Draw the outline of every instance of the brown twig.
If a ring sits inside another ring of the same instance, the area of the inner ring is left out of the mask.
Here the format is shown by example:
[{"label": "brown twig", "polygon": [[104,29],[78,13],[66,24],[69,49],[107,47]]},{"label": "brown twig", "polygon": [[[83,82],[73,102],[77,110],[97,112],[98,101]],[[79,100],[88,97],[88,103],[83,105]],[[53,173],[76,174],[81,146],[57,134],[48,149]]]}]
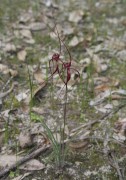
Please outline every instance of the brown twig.
[{"label": "brown twig", "polygon": [[17,167],[21,165],[27,161],[28,161],[33,158],[37,157],[40,153],[43,153],[51,148],[51,145],[47,145],[47,146],[40,147],[40,148],[29,154],[24,157],[18,161],[14,164],[9,167],[8,167],[5,169],[1,171],[0,172],[0,178],[4,176],[12,170],[16,169]]}]

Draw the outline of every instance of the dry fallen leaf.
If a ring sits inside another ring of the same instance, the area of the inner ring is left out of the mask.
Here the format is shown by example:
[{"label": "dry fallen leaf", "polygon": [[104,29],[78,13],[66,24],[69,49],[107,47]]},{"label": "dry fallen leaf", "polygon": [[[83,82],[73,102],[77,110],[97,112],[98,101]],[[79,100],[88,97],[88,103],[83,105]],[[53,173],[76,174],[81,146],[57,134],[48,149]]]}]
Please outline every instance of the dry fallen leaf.
[{"label": "dry fallen leaf", "polygon": [[26,29],[24,29],[20,31],[21,35],[25,38],[32,39],[32,35],[30,30]]},{"label": "dry fallen leaf", "polygon": [[63,29],[64,35],[70,35],[74,33],[74,28],[69,26],[67,26]]},{"label": "dry fallen leaf", "polygon": [[69,46],[73,47],[79,44],[79,40],[77,36],[74,36],[69,43]]},{"label": "dry fallen leaf", "polygon": [[40,115],[43,115],[45,112],[43,108],[41,107],[33,107],[32,110],[32,112],[34,112]]},{"label": "dry fallen leaf", "polygon": [[71,40],[68,45],[72,47],[76,46],[80,43],[84,41],[84,39],[85,38],[81,37],[74,36]]},{"label": "dry fallen leaf", "polygon": [[20,61],[25,61],[27,54],[28,53],[24,50],[22,50],[18,52],[17,55],[17,56]]},{"label": "dry fallen leaf", "polygon": [[95,52],[91,51],[93,50],[87,49],[87,52],[92,60],[93,60],[93,64],[95,69],[97,73],[105,72],[108,68],[108,64],[106,64],[105,60],[101,58],[96,54],[93,53]]},{"label": "dry fallen leaf", "polygon": [[34,77],[40,85],[42,83],[44,82],[44,79],[42,75],[42,71],[38,68],[34,73]]},{"label": "dry fallen leaf", "polygon": [[[12,155],[0,155],[0,167],[4,167],[4,168],[8,166],[10,166],[16,163],[17,161],[22,159],[23,158],[22,156]],[[40,162],[39,161],[35,159],[31,159],[31,160],[18,167],[20,169],[33,171],[34,170],[41,170],[45,168],[45,165]]]},{"label": "dry fallen leaf", "polygon": [[34,22],[29,25],[30,30],[34,31],[38,31],[42,30],[46,28],[46,25],[44,23],[40,22]]},{"label": "dry fallen leaf", "polygon": [[32,136],[30,132],[26,131],[22,131],[19,136],[19,143],[21,148],[31,147],[29,146],[33,145]]},{"label": "dry fallen leaf", "polygon": [[111,90],[106,90],[106,91],[99,93],[94,99],[90,101],[90,105],[93,106],[97,105],[101,103],[107,98],[110,96],[111,96]]},{"label": "dry fallen leaf", "polygon": [[88,129],[86,132],[81,132],[80,131],[81,135],[76,135],[78,136],[77,139],[70,141],[69,145],[71,149],[72,150],[76,151],[80,151],[87,148],[89,144],[89,140],[88,139],[84,139],[88,136],[89,136],[90,132]]},{"label": "dry fallen leaf", "polygon": [[19,102],[27,98],[29,96],[25,93],[21,92],[21,93],[15,96],[15,97]]},{"label": "dry fallen leaf", "polygon": [[114,128],[115,133],[113,134],[113,138],[119,141],[124,142],[126,139],[126,118],[122,119],[120,119],[115,123]]},{"label": "dry fallen leaf", "polygon": [[119,120],[115,123],[115,129],[116,133],[120,134],[126,137],[126,118]]},{"label": "dry fallen leaf", "polygon": [[29,161],[19,167],[20,169],[32,171],[37,170],[41,170],[45,168],[45,165],[39,161],[35,159],[33,159]]},{"label": "dry fallen leaf", "polygon": [[[33,97],[32,98],[38,100],[38,101],[41,100],[41,97],[42,99],[44,95],[45,97],[45,95],[47,91],[46,92],[47,88],[47,83],[45,82],[43,83],[38,87],[34,90],[33,95]],[[29,105],[30,100],[31,102],[31,96],[29,93],[28,97],[24,100],[25,105],[24,107],[25,109],[25,106]]]},{"label": "dry fallen leaf", "polygon": [[10,110],[12,109],[8,109],[6,110],[1,112],[2,117],[4,117],[8,118],[12,112],[12,115],[16,110],[17,109]]},{"label": "dry fallen leaf", "polygon": [[82,64],[86,65],[89,65],[91,63],[91,59],[89,58],[85,58],[80,60],[80,64],[84,65]]},{"label": "dry fallen leaf", "polygon": [[105,43],[107,48],[111,50],[121,50],[125,49],[125,45],[126,46],[124,41],[123,43],[123,41],[119,39],[114,37],[115,38],[112,37],[111,39],[110,37],[108,41],[107,39]]},{"label": "dry fallen leaf", "polygon": [[35,90],[33,93],[33,98],[38,99],[36,100],[40,100],[43,96],[44,97],[47,91],[47,86],[48,86],[46,82],[43,82],[45,83],[41,83],[43,84],[36,89]]},{"label": "dry fallen leaf", "polygon": [[22,40],[29,44],[34,44],[35,42],[35,40],[33,39],[26,39],[26,38]]},{"label": "dry fallen leaf", "polygon": [[19,159],[23,158],[15,155],[8,155],[4,154],[6,155],[0,155],[0,167],[3,167],[10,166],[16,163],[16,161],[21,160]]},{"label": "dry fallen leaf", "polygon": [[31,129],[30,130],[32,135],[36,135],[40,134],[44,136],[45,140],[46,139],[45,134],[42,134],[46,131],[45,130],[41,123],[32,123],[31,125]]},{"label": "dry fallen leaf", "polygon": [[108,84],[101,84],[95,87],[95,93],[96,95],[100,93],[100,92],[104,92],[104,91],[112,89],[110,88],[112,87]]},{"label": "dry fallen leaf", "polygon": [[8,69],[2,73],[5,74],[9,74],[14,77],[17,76],[18,72],[16,70]]},{"label": "dry fallen leaf", "polygon": [[78,23],[82,18],[84,14],[84,11],[82,10],[75,10],[77,11],[73,11],[69,13],[69,21],[72,22]]},{"label": "dry fallen leaf", "polygon": [[13,44],[10,43],[6,44],[6,45],[4,49],[4,51],[9,53],[16,52],[16,46]]},{"label": "dry fallen leaf", "polygon": [[93,106],[97,105],[101,103],[107,98],[111,97],[112,99],[112,95],[115,99],[115,95],[119,95],[122,96],[123,100],[124,99],[126,98],[126,90],[122,89],[111,91],[111,89],[109,90],[110,89],[106,90],[105,91],[98,94],[94,99],[90,101],[90,105]]},{"label": "dry fallen leaf", "polygon": [[0,73],[6,74],[4,73],[8,70],[8,66],[3,64],[0,64]]},{"label": "dry fallen leaf", "polygon": [[8,73],[9,71],[9,73],[12,77],[16,77],[18,74],[17,70],[9,69]]},{"label": "dry fallen leaf", "polygon": [[85,141],[71,142],[70,141],[69,145],[72,150],[78,150],[84,148],[86,148],[88,145],[90,143],[86,140]]},{"label": "dry fallen leaf", "polygon": [[104,113],[108,113],[112,111],[113,107],[113,105],[111,104],[106,104],[106,105],[102,107],[100,104],[100,107],[96,107],[94,108],[100,112]]},{"label": "dry fallen leaf", "polygon": [[17,76],[18,73],[17,70],[9,69],[10,68],[6,65],[0,64],[0,73],[5,74],[9,74],[13,77]]},{"label": "dry fallen leaf", "polygon": [[126,61],[126,50],[121,50],[123,51],[119,51],[117,54],[117,57],[120,57],[118,58],[124,61]]},{"label": "dry fallen leaf", "polygon": [[94,80],[95,90],[94,88],[95,92],[95,95],[100,94],[98,93],[103,92],[107,90],[110,90],[114,87],[119,87],[119,80],[118,79],[103,77],[105,76],[100,76],[102,77],[95,77]]}]

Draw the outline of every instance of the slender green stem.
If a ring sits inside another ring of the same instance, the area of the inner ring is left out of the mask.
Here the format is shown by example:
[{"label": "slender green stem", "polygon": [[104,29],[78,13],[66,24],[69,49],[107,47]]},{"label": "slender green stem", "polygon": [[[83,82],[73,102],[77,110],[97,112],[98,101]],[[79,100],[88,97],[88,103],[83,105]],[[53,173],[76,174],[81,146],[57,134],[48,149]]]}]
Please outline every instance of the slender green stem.
[{"label": "slender green stem", "polygon": [[63,124],[62,137],[62,157],[63,163],[64,165],[65,155],[65,146],[64,142],[65,138],[65,131],[66,121],[67,107],[67,96],[68,88],[66,83],[65,97],[64,100],[65,100],[64,105],[64,119]]},{"label": "slender green stem", "polygon": [[28,74],[29,81],[30,93],[30,122],[31,120],[31,113],[33,105],[33,76],[32,74],[32,78],[30,72],[28,65],[27,64]]}]

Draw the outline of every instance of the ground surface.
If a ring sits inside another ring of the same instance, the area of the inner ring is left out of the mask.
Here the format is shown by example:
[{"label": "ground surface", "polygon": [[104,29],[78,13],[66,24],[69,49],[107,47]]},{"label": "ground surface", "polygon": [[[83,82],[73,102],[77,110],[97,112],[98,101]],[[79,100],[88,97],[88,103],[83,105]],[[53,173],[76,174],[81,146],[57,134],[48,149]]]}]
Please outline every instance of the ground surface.
[{"label": "ground surface", "polygon": [[[62,43],[61,52],[62,58],[66,62],[70,62],[69,51],[72,56],[72,64],[71,79],[68,84],[68,92],[65,135],[66,138],[70,137],[69,142],[65,145],[67,150],[65,164],[62,174],[55,164],[56,154],[55,147],[51,153],[50,151],[38,156],[36,166],[32,164],[28,165],[30,171],[25,167],[21,170],[11,171],[9,176],[6,176],[1,179],[24,179],[28,180],[51,179],[73,179],[77,180],[86,179],[93,179],[103,180],[107,179],[114,180],[118,179],[123,180],[126,175],[125,169],[126,161],[125,141],[126,123],[126,29],[126,0],[80,0],[76,1],[72,0],[57,1],[31,0],[26,1],[8,0],[1,0],[0,11],[0,149],[0,166],[2,171],[3,162],[2,157],[8,162],[3,166],[10,165],[10,161],[16,161],[11,157],[24,156],[37,148],[48,144],[50,140],[47,129],[42,126],[44,121],[58,142],[60,138],[60,133],[63,126],[65,88],[63,83],[56,74],[53,79],[47,80],[50,75],[49,61],[53,54],[60,51],[60,45],[58,35],[54,34],[54,27],[56,23],[59,35],[64,41],[69,50],[68,52]],[[78,72],[81,74],[79,79]],[[25,174],[28,172],[32,174]],[[35,171],[40,168],[41,170]]]}]

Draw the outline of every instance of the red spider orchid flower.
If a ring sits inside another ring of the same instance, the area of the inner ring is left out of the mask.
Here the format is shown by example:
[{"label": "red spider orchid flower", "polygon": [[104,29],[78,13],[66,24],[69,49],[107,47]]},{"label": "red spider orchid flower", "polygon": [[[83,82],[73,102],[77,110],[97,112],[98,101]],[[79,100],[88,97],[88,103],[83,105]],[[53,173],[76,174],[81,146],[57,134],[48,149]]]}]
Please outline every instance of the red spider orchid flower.
[{"label": "red spider orchid flower", "polygon": [[59,72],[59,63],[63,63],[60,58],[60,54],[58,53],[54,53],[52,57],[49,61],[49,65],[51,76],[51,78],[54,74]]},{"label": "red spider orchid flower", "polygon": [[[60,36],[57,28],[55,24],[55,30],[52,31],[57,35],[57,36],[59,40],[60,47],[59,48],[59,53],[55,53],[51,56],[53,57],[49,60],[49,67],[51,75],[50,76],[48,79],[50,79],[52,77],[57,73],[61,79],[64,83],[66,86],[67,84],[71,78],[71,70],[73,70],[77,72],[80,77],[80,73],[75,69],[71,67],[72,58],[70,52],[68,48],[64,42],[61,38]],[[62,45],[64,46],[69,56],[69,62],[66,62],[66,63],[62,61],[60,57],[61,55],[61,49]]]},{"label": "red spider orchid flower", "polygon": [[48,77],[49,80],[51,77],[53,77],[53,75],[57,74],[55,73],[59,74],[60,68],[61,67],[62,69],[62,66],[59,67],[60,64],[64,64],[63,63],[60,57],[61,55],[61,40],[57,29],[56,33],[54,30],[54,32],[57,36],[59,40],[60,45],[59,52],[60,53],[55,53],[53,54],[51,59],[49,61],[49,67],[51,75],[51,76]]},{"label": "red spider orchid flower", "polygon": [[60,53],[61,51],[61,45],[62,43],[65,48],[69,56],[69,62],[64,63],[64,62],[61,61],[62,65],[62,67],[60,71],[58,68],[58,73],[61,79],[67,87],[67,84],[71,78],[71,70],[73,70],[78,73],[79,78],[80,77],[80,73],[75,69],[71,67],[72,57],[70,52],[68,48],[62,39],[60,38],[57,27],[55,25],[56,32],[54,33],[58,35],[58,37],[60,45]]},{"label": "red spider orchid flower", "polygon": [[71,70],[75,70],[73,71],[77,72],[77,73],[80,78],[80,73],[74,68],[71,67],[71,60],[70,62],[64,63],[62,64],[63,68],[62,66],[62,71],[59,72],[59,75],[62,80],[66,86],[67,86],[67,85],[71,78],[71,74],[72,74]]},{"label": "red spider orchid flower", "polygon": [[[49,64],[50,74],[51,74],[48,78],[47,76],[47,80],[45,81],[47,81],[52,78],[54,78],[52,77],[56,74],[59,74],[60,70],[61,72],[63,62],[62,61],[60,58],[60,54],[59,53],[55,53],[51,56],[53,57],[49,60]],[[46,82],[44,81],[41,85]],[[60,65],[62,66],[59,66]]]},{"label": "red spider orchid flower", "polygon": [[63,63],[60,57],[61,55],[61,47],[62,45],[61,44],[62,40],[61,39],[58,31],[56,26],[56,24],[54,28],[56,29],[56,33],[54,30],[54,32],[58,38],[59,40],[60,47],[59,48],[59,53],[55,53],[53,54],[51,59],[49,61],[49,67],[51,75],[50,78],[53,77],[54,74],[57,73],[59,74],[60,69],[59,71],[60,67],[59,69],[59,64],[63,64]]},{"label": "red spider orchid flower", "polygon": [[71,64],[72,58],[70,53],[69,50],[64,42],[61,38],[58,31],[56,24],[55,25],[53,29],[51,28],[49,29],[53,30],[54,34],[58,37],[59,43],[59,53],[55,53],[53,54],[51,59],[49,61],[49,67],[51,75],[48,79],[52,77],[53,77],[53,75],[57,73],[60,77],[60,75],[63,70],[64,66],[63,64],[64,64],[60,57],[61,55],[61,49],[62,45],[64,46],[69,55],[70,61],[69,67],[70,65],[71,67]]}]

